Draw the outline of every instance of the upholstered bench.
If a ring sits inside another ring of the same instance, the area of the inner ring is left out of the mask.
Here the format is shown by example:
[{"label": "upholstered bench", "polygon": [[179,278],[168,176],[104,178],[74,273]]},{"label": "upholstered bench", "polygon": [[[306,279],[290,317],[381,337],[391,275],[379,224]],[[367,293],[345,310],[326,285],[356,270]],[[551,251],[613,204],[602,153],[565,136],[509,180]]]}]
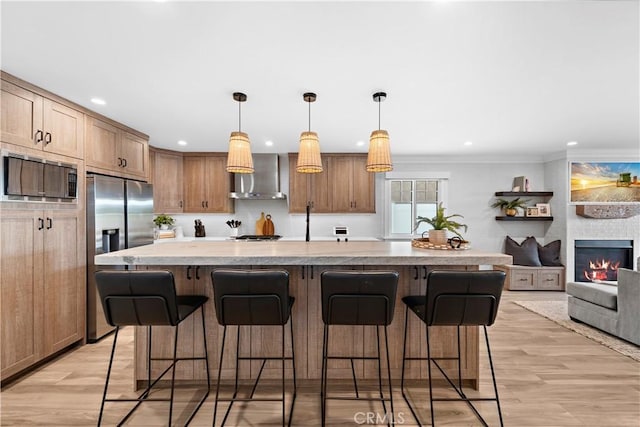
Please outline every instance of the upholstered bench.
[{"label": "upholstered bench", "polygon": [[582,322],[640,346],[640,272],[621,268],[618,272],[618,280],[617,285],[586,282],[571,282],[567,283],[566,291],[568,295],[568,314],[572,320]]}]

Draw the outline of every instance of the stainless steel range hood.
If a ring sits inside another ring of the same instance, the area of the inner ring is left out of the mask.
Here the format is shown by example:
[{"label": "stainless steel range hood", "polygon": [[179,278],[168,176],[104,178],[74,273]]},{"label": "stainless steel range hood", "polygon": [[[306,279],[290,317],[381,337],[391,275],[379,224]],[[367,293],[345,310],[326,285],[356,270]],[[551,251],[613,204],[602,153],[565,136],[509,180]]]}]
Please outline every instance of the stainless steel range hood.
[{"label": "stainless steel range hood", "polygon": [[233,199],[254,200],[286,200],[286,195],[280,192],[279,159],[277,154],[253,154],[254,174],[235,174],[235,192],[231,192],[229,197]]}]

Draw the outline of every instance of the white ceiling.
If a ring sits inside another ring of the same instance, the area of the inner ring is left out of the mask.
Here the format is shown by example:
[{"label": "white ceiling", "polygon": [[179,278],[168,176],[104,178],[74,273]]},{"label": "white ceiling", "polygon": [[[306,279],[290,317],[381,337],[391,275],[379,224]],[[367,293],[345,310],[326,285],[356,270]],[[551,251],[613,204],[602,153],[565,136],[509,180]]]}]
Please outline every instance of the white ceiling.
[{"label": "white ceiling", "polygon": [[[301,95],[308,90],[319,94],[311,109],[313,130],[318,132],[323,152],[366,152],[370,132],[377,128],[378,111],[371,94],[382,89],[389,94],[382,106],[382,127],[390,132],[393,155],[544,155],[566,150],[567,141],[579,141],[579,149],[639,149],[639,104],[639,2],[635,1],[341,2],[5,2],[1,1],[1,69],[150,135],[152,146],[189,151],[226,151],[230,132],[238,129],[238,108],[231,94],[237,90],[249,95],[242,107],[242,130],[249,134],[254,152],[296,152],[300,132],[307,129],[307,106]],[[92,96],[106,99],[106,107],[89,103]],[[189,143],[184,149],[176,144],[181,138]],[[274,141],[273,147],[265,147],[266,140]]]}]

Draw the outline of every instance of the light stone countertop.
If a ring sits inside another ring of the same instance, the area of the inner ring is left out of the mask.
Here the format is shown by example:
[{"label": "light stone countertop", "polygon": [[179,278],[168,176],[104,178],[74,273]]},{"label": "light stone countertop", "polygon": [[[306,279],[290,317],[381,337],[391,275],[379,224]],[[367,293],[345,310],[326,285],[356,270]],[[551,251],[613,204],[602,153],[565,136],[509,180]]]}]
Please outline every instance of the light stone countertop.
[{"label": "light stone countertop", "polygon": [[359,241],[337,242],[257,241],[193,241],[189,242],[177,242],[170,244],[148,245],[95,256],[95,265],[279,265],[491,265],[512,264],[512,256],[503,254],[473,250],[427,250],[413,248],[410,242],[365,242]]}]

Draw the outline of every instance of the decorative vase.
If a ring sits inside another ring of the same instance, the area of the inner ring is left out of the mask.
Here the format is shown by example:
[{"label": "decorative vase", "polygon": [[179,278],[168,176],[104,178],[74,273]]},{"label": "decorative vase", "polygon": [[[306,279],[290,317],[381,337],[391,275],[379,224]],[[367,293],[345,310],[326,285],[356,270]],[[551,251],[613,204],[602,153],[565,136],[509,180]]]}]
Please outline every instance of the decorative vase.
[{"label": "decorative vase", "polygon": [[169,226],[168,224],[161,224],[160,227],[161,230],[168,230]]},{"label": "decorative vase", "polygon": [[513,217],[517,215],[517,209],[513,208],[509,209],[505,209],[505,214],[508,216]]},{"label": "decorative vase", "polygon": [[447,234],[446,230],[435,230],[431,229],[428,234],[429,236],[429,242],[433,244],[447,244]]}]

